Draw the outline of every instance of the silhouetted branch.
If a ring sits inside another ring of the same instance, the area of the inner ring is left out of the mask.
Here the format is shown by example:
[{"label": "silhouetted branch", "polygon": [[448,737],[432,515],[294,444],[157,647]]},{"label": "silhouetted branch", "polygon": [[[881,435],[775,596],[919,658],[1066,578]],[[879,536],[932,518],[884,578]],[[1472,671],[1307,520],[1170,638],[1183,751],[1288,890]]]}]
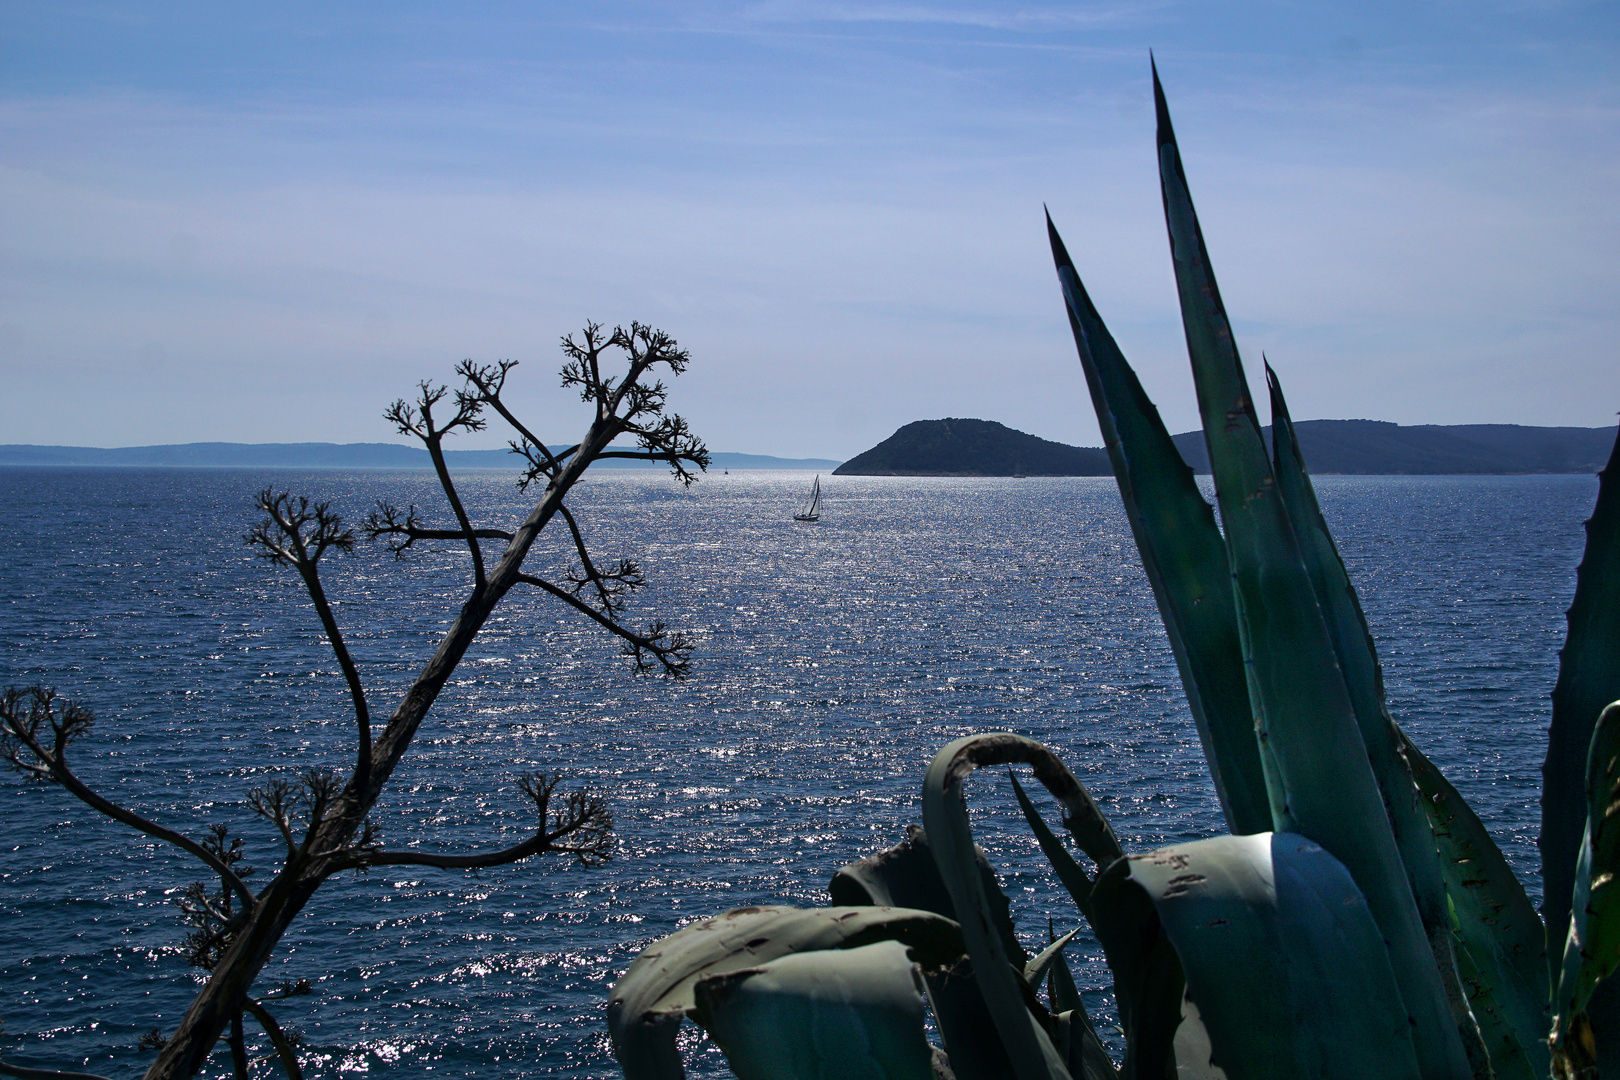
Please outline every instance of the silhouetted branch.
[{"label": "silhouetted branch", "polygon": [[248,997],[244,997],[243,1002],[244,1007],[255,1019],[268,1036],[290,1080],[302,1080],[302,1073],[298,1060],[294,1041],[283,1031],[270,1013],[258,1002]]},{"label": "silhouetted branch", "polygon": [[298,848],[291,831],[291,812],[297,797],[291,785],[283,780],[275,779],[260,787],[250,790],[247,801],[251,809],[260,816],[274,824],[284,841],[289,858],[296,854]]},{"label": "silhouetted branch", "polygon": [[441,425],[435,423],[432,410],[446,395],[447,388],[424,382],[419,383],[419,394],[414,407],[398,399],[385,412],[385,418],[393,422],[400,433],[413,435],[420,439],[429,451],[437,476],[460,526],[460,536],[465,537],[474,566],[475,588],[484,589],[486,581],[482,552],[469,518],[449,473],[442,449],[442,440],[445,435],[458,430],[473,432],[482,431],[486,425],[480,414],[483,404],[478,395],[458,390],[455,395],[455,408],[450,418]]},{"label": "silhouetted branch", "polygon": [[532,575],[520,574],[518,580],[542,589],[574,607],[622,639],[624,654],[632,659],[635,669],[639,672],[650,671],[652,666],[645,657],[649,653],[662,666],[664,674],[676,679],[684,678],[690,670],[689,657],[693,644],[689,636],[683,633],[671,633],[660,620],[652,623],[647,634],[638,634],[592,607],[568,590]]},{"label": "silhouetted branch", "polygon": [[[690,466],[706,470],[711,458],[704,444],[692,434],[684,417],[663,414],[668,392],[663,382],[644,383],[642,376],[661,364],[677,375],[685,370],[691,357],[670,335],[634,321],[628,330],[618,327],[604,338],[599,324],[588,323],[577,342],[572,334],[563,339],[563,349],[568,359],[562,371],[563,386],[578,386],[582,400],[596,404],[598,420],[611,425],[611,438],[624,434],[634,435],[642,451],[603,450],[598,457],[627,457],[668,462],[674,475],[688,485],[697,478]],[[622,379],[601,376],[600,355],[608,348],[620,348],[629,358],[628,370]]]},{"label": "silhouetted branch", "polygon": [[566,506],[559,506],[558,513],[568,527],[580,561],[581,573],[568,576],[576,598],[587,584],[595,586],[602,613],[615,617],[623,608],[627,594],[646,585],[645,577],[636,563],[627,559],[621,559],[614,568],[604,571],[595,566],[576,520]]},{"label": "silhouetted branch", "polygon": [[[185,940],[189,965],[212,971],[234,933],[241,927],[245,911],[234,910],[234,895],[223,878],[218,892],[211,895],[205,883],[196,882],[187,887],[174,902],[193,929]],[[204,847],[222,863],[242,878],[253,875],[253,867],[236,868],[245,860],[244,842],[241,837],[231,837],[225,824],[210,826],[208,838],[203,841]]]},{"label": "silhouetted branch", "polygon": [[259,555],[277,565],[290,565],[298,571],[313,602],[324,631],[346,680],[355,714],[358,739],[355,770],[356,782],[363,784],[370,769],[372,739],[368,706],[358,671],[341,634],[319,578],[318,561],[329,547],[346,552],[353,550],[354,535],[325,501],[311,505],[308,498],[266,488],[256,496],[255,506],[268,516],[243,536],[248,545],[260,549]]},{"label": "silhouetted branch", "polygon": [[512,451],[523,456],[530,464],[530,470],[518,485],[523,491],[536,475],[544,475],[552,479],[559,473],[568,454],[553,455],[538,436],[528,429],[510,410],[501,398],[506,376],[517,365],[517,361],[503,360],[491,365],[479,365],[468,359],[456,368],[471,389],[468,393],[493,409],[520,435],[520,440],[508,443]]},{"label": "silhouetted branch", "polygon": [[[68,701],[58,711],[55,690],[36,685],[26,689],[10,688],[0,698],[0,755],[27,777],[57,783],[99,813],[192,854],[215,872],[250,906],[255,898],[240,877],[203,845],[99,796],[79,779],[67,765],[65,755],[69,743],[92,728],[95,719],[90,708]],[[38,740],[43,729],[51,731],[52,748],[48,749]]]},{"label": "silhouetted branch", "polygon": [[[387,501],[379,500],[376,509],[370,511],[360,529],[371,542],[388,536],[385,547],[399,559],[417,540],[467,540],[467,535],[460,530],[425,528],[416,514],[416,508],[413,504],[401,519],[398,509]],[[472,537],[479,539],[495,539],[510,542],[513,534],[503,530],[486,528],[473,530]]]},{"label": "silhouetted branch", "polygon": [[[141,1041],[158,1052],[146,1075],[151,1080],[185,1080],[202,1070],[224,1037],[239,1075],[254,1067],[242,1029],[244,1010],[260,1021],[290,1075],[296,1075],[296,1037],[281,1030],[262,1003],[301,991],[294,986],[254,998],[250,992],[283,936],[326,879],[341,869],[388,865],[470,868],[497,866],[545,853],[561,853],[587,865],[605,861],[613,855],[612,818],[602,797],[577,791],[561,797],[555,776],[524,776],[519,786],[534,806],[535,832],[519,845],[488,853],[457,855],[383,851],[369,815],[427,715],[506,593],[522,580],[580,610],[620,639],[640,672],[657,666],[674,678],[686,674],[691,641],[656,622],[643,634],[617,623],[627,595],[646,584],[641,569],[629,559],[599,565],[564,501],[591,463],[603,456],[665,461],[686,484],[709,463],[708,451],[678,416],[665,414],[666,387],[648,378],[656,367],[684,371],[689,356],[668,335],[636,323],[607,332],[593,322],[580,335],[565,337],[562,379],[594,407],[584,436],[559,453],[547,447],[501,400],[513,362],[457,367],[466,385],[455,393],[423,382],[415,402],[396,401],[386,414],[399,430],[425,442],[457,527],[429,528],[416,513],[380,501],[361,529],[398,556],[417,542],[449,540],[467,543],[474,567],[474,588],[450,620],[443,637],[388,717],[373,734],[366,694],[318,573],[320,560],[328,550],[351,551],[356,536],[327,505],[268,488],[257,497],[264,519],[243,537],[261,558],[298,570],[343,673],[356,716],[355,769],[347,784],[331,770],[306,771],[297,781],[270,778],[248,794],[248,805],[275,828],[286,850],[286,861],[257,898],[245,885],[241,842],[220,825],[200,844],[102,799],[77,779],[66,764],[66,749],[94,720],[88,710],[69,702],[62,708],[45,688],[9,691],[0,702],[0,753],[25,775],[62,785],[98,812],[189,852],[219,878],[219,888],[197,882],[175,901],[191,929],[187,955],[210,975],[170,1035],[155,1031]],[[519,487],[545,477],[545,489],[511,531],[474,528],[446,464],[442,441],[451,432],[483,430],[485,407],[494,410],[520,437],[512,446],[528,463]],[[543,530],[561,513],[579,559],[560,586],[526,574],[522,566]],[[0,1074],[101,1080],[81,1074],[0,1066]],[[507,546],[486,568],[481,542],[499,540]],[[603,362],[610,352],[625,365],[612,375]]]},{"label": "silhouetted branch", "polygon": [[16,1065],[0,1060],[0,1075],[22,1078],[22,1080],[108,1080],[108,1078],[95,1074],[80,1072],[30,1068]]},{"label": "silhouetted branch", "polygon": [[411,851],[379,851],[359,852],[339,861],[341,869],[393,865],[417,865],[445,869],[478,869],[508,864],[541,854],[556,853],[572,854],[580,864],[595,865],[611,861],[613,818],[602,797],[579,791],[569,793],[562,809],[551,810],[551,797],[561,777],[543,774],[526,774],[519,778],[519,788],[534,802],[538,824],[536,833],[526,841],[503,850],[473,855],[444,855]]}]

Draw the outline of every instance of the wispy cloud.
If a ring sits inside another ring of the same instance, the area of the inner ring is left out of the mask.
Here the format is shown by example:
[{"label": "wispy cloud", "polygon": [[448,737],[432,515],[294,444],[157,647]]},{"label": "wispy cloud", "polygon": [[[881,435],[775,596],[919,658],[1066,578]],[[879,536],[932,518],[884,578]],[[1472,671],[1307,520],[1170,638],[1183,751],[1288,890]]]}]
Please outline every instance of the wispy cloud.
[{"label": "wispy cloud", "polygon": [[[628,9],[609,25],[497,6],[488,25],[407,7],[387,29],[309,19],[242,46],[223,29],[143,28],[175,49],[92,79],[86,57],[128,42],[77,39],[48,15],[29,48],[61,64],[0,82],[0,373],[13,406],[10,440],[70,442],[379,438],[378,405],[465,356],[523,359],[539,414],[566,426],[567,403],[549,396],[556,338],[586,318],[652,320],[691,346],[698,361],[677,389],[681,408],[717,448],[804,455],[850,455],[921,416],[979,415],[1064,441],[1095,441],[1039,227],[1041,203],[1050,204],[1100,305],[1174,427],[1193,427],[1154,174],[1145,46],[1157,45],[1217,267],[1245,350],[1266,349],[1285,372],[1300,416],[1364,416],[1413,422],[1606,423],[1620,397],[1613,251],[1620,228],[1610,195],[1620,170],[1620,90],[1587,44],[1557,71],[1506,39],[1495,42],[1498,75],[1401,32],[1319,18],[1244,37],[1194,6],[1112,5],[1068,13],[1115,24],[1042,25],[1056,9],[956,5],[832,11],[787,5]],[[1531,27],[1552,41],[1579,11]],[[1363,42],[1352,56],[1333,45],[1348,34]],[[72,385],[73,409],[52,407]]]},{"label": "wispy cloud", "polygon": [[868,4],[816,4],[787,0],[771,0],[744,8],[743,14],[749,21],[768,23],[873,23],[960,26],[1025,33],[1147,26],[1159,21],[1174,4],[1169,0],[1140,0],[1136,2],[1104,4],[1070,4],[1041,7],[994,5]]}]

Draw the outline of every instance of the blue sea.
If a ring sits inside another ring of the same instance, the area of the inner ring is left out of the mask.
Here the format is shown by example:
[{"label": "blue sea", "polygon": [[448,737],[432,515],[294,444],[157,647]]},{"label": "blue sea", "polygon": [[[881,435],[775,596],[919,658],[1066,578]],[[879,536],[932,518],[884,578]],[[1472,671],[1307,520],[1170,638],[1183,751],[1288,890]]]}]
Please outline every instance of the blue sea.
[{"label": "blue sea", "polygon": [[[591,474],[572,500],[597,554],[637,558],[652,584],[632,604],[633,621],[661,620],[696,637],[692,676],[682,683],[633,676],[604,631],[541,595],[513,595],[496,614],[431,713],[374,815],[386,846],[459,853],[511,845],[531,827],[514,777],[549,770],[609,798],[620,847],[613,863],[587,870],[553,857],[478,874],[398,867],[332,879],[306,909],[259,984],[308,978],[314,993],[275,1004],[281,1025],[303,1033],[307,1076],[615,1077],[602,1010],[610,986],[641,948],[689,920],[750,903],[819,904],[840,865],[897,842],[920,816],[920,778],[934,751],[961,733],[1009,729],[1044,741],[1080,776],[1131,851],[1214,834],[1223,828],[1164,635],[1111,479],[823,478],[825,517],[815,526],[790,521],[810,485],[807,473],[712,474],[688,490],[660,473]],[[96,710],[98,726],[73,752],[78,773],[105,794],[193,835],[218,822],[245,836],[263,883],[281,843],[244,802],[255,784],[353,760],[346,689],[295,574],[257,560],[241,540],[263,487],[311,494],[357,521],[378,497],[448,522],[431,475],[411,471],[0,470],[0,686],[47,683]],[[1478,810],[1536,898],[1535,842],[1549,694],[1596,482],[1592,477],[1322,477],[1318,492],[1374,627],[1394,714]],[[10,1062],[136,1076],[151,1057],[135,1045],[142,1032],[172,1029],[196,988],[173,899],[202,873],[184,856],[92,815],[62,790],[0,778],[0,1047]],[[328,555],[324,580],[381,718],[430,654],[469,587],[466,551],[444,543],[401,560],[362,543],[352,555]],[[1014,808],[1005,776],[981,775],[970,787],[976,825],[1031,945],[1076,923]],[[508,471],[461,475],[478,525],[507,526],[527,511]],[[1094,1016],[1109,1024],[1108,976],[1095,949],[1077,941],[1072,958]],[[545,537],[528,564],[536,573],[562,573],[571,555],[562,533]],[[720,1054],[695,1034],[684,1043],[692,1076],[727,1076]]]}]

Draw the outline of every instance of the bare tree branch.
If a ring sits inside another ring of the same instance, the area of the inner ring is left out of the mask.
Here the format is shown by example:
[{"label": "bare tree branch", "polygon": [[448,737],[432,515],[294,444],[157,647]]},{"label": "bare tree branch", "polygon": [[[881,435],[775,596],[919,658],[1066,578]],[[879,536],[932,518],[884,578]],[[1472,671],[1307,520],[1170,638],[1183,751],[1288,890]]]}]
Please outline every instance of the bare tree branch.
[{"label": "bare tree branch", "polygon": [[0,1059],[0,1075],[22,1078],[22,1080],[108,1080],[108,1078],[95,1074],[80,1072],[30,1068],[11,1064]]},{"label": "bare tree branch", "polygon": [[689,657],[693,644],[689,636],[682,633],[671,634],[662,622],[654,621],[646,635],[639,634],[589,605],[568,590],[535,576],[523,574],[517,580],[542,589],[580,611],[623,640],[623,653],[631,658],[638,673],[652,670],[644,655],[649,653],[662,665],[663,674],[675,679],[684,678],[690,671]]},{"label": "bare tree branch", "polygon": [[603,798],[580,791],[569,793],[561,810],[550,809],[552,795],[561,777],[544,774],[526,774],[519,778],[519,787],[535,805],[538,822],[536,833],[522,843],[498,851],[468,855],[445,855],[412,851],[376,851],[356,852],[339,859],[341,869],[364,868],[387,865],[415,865],[446,869],[477,869],[505,865],[545,853],[572,854],[581,865],[597,865],[612,860],[612,815]]},{"label": "bare tree branch", "polygon": [[482,431],[486,425],[481,416],[482,402],[477,395],[459,391],[455,394],[455,411],[442,425],[436,425],[432,413],[433,406],[443,399],[448,391],[444,386],[435,387],[425,381],[419,384],[419,394],[414,408],[397,399],[385,412],[385,418],[391,421],[402,434],[414,435],[422,441],[428,450],[440,483],[467,543],[474,567],[475,589],[481,590],[487,585],[482,551],[471,523],[448,470],[442,446],[444,436],[458,430],[473,432]]},{"label": "bare tree branch", "polygon": [[[426,528],[422,526],[413,504],[402,518],[396,506],[380,499],[376,508],[369,512],[361,528],[367,539],[373,541],[387,537],[386,548],[398,558],[402,558],[407,550],[418,540],[467,540],[467,535],[460,530]],[[477,539],[494,539],[510,542],[513,534],[504,530],[485,528],[473,530],[472,536]]]},{"label": "bare tree branch", "polygon": [[[64,757],[68,744],[91,729],[95,718],[89,708],[70,701],[57,710],[55,690],[36,685],[26,689],[10,688],[0,698],[0,755],[26,776],[59,784],[97,812],[136,830],[187,851],[214,871],[251,907],[256,898],[239,876],[202,844],[147,819],[100,796],[81,781],[69,768]],[[53,735],[53,749],[46,749],[37,738],[42,728],[48,727]]]},{"label": "bare tree branch", "polygon": [[297,797],[292,786],[283,780],[275,779],[261,787],[252,789],[248,795],[248,804],[254,812],[274,824],[284,841],[289,858],[296,855],[298,848],[291,831],[291,812]]},{"label": "bare tree branch", "polygon": [[[158,1051],[147,1080],[185,1080],[203,1068],[226,1032],[240,1073],[247,1049],[240,1033],[243,1010],[257,1017],[291,1073],[298,1065],[278,1040],[274,1019],[250,993],[285,932],[325,881],[340,870],[389,864],[461,868],[495,866],[544,853],[563,854],[590,865],[613,855],[612,817],[603,798],[580,791],[558,796],[555,776],[523,777],[519,785],[534,806],[535,832],[521,845],[471,856],[382,851],[369,815],[433,705],[503,598],[519,581],[536,586],[580,610],[621,639],[638,669],[685,675],[692,642],[656,622],[642,635],[616,621],[628,594],[646,584],[639,566],[625,558],[605,565],[593,557],[564,501],[586,470],[603,455],[665,461],[685,484],[708,465],[709,453],[679,416],[665,413],[667,389],[650,376],[660,365],[679,375],[690,358],[668,335],[637,323],[607,331],[591,322],[580,335],[564,338],[563,386],[577,388],[594,413],[582,438],[556,453],[517,419],[502,398],[511,361],[483,367],[467,361],[457,368],[466,385],[455,393],[423,382],[415,402],[396,401],[384,415],[401,431],[426,443],[457,528],[431,528],[416,515],[381,502],[361,528],[398,556],[418,541],[450,540],[468,544],[475,582],[438,645],[385,722],[373,733],[365,691],[320,580],[319,561],[328,550],[350,551],[355,535],[326,504],[267,489],[257,501],[266,518],[244,537],[263,559],[298,570],[345,676],[356,719],[355,769],[346,784],[332,771],[306,772],[297,783],[272,778],[248,794],[249,806],[273,825],[287,850],[284,864],[256,898],[245,886],[239,843],[221,827],[200,844],[103,800],[79,781],[65,765],[66,745],[90,726],[90,712],[75,705],[59,710],[47,690],[10,691],[0,711],[0,752],[25,775],[61,784],[97,811],[192,853],[220,879],[219,889],[196,883],[180,895],[179,907],[193,929],[190,955],[211,973],[169,1037],[149,1040]],[[449,472],[442,443],[450,432],[483,430],[486,407],[502,417],[520,437],[513,445],[528,463],[519,487],[545,477],[544,489],[523,520],[509,531],[475,528]],[[543,529],[562,513],[580,561],[562,586],[525,574],[522,567]],[[481,543],[502,540],[507,547],[486,566]],[[11,1075],[71,1077],[85,1075],[4,1068]],[[619,374],[607,374],[606,360],[620,361]]]},{"label": "bare tree branch", "polygon": [[244,1007],[255,1019],[268,1036],[290,1080],[302,1080],[302,1074],[294,1043],[282,1030],[270,1012],[258,1002],[249,997],[244,997],[243,1002]]},{"label": "bare tree branch", "polygon": [[525,457],[531,465],[530,473],[518,485],[523,491],[536,475],[543,475],[553,479],[560,472],[569,453],[553,455],[538,436],[531,431],[511,412],[500,396],[508,373],[518,365],[516,361],[504,360],[492,365],[478,365],[466,359],[456,369],[481,402],[493,408],[520,435],[520,440],[509,443],[512,451]]},{"label": "bare tree branch", "polygon": [[573,594],[577,597],[587,584],[595,586],[601,611],[606,615],[615,616],[622,611],[628,594],[646,585],[645,577],[633,561],[621,559],[613,569],[605,572],[599,569],[594,563],[577,522],[566,506],[560,506],[558,513],[568,527],[580,561],[581,571],[579,575],[569,575]]},{"label": "bare tree branch", "polygon": [[268,516],[243,536],[246,543],[260,549],[259,555],[277,565],[290,565],[297,569],[313,602],[327,638],[346,680],[355,714],[358,739],[355,774],[362,783],[370,768],[372,738],[369,709],[358,671],[344,641],[319,578],[318,561],[329,547],[346,552],[353,550],[354,535],[324,501],[311,506],[307,498],[265,488],[256,498],[255,506]]}]

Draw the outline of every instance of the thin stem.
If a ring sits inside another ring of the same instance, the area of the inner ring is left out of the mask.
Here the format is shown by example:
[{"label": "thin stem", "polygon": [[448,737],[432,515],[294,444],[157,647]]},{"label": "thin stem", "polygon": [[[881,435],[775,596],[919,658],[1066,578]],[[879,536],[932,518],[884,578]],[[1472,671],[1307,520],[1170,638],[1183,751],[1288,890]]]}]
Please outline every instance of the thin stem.
[{"label": "thin stem", "polygon": [[255,1000],[245,997],[243,1003],[246,1010],[252,1015],[269,1037],[288,1076],[288,1080],[302,1080],[302,1074],[294,1045],[285,1034],[268,1010]]},{"label": "thin stem", "polygon": [[77,777],[66,764],[63,749],[59,744],[55,755],[48,751],[25,729],[12,724],[11,731],[46,767],[52,779],[93,809],[140,832],[176,846],[197,858],[221,877],[222,881],[241,897],[245,905],[250,908],[256,903],[256,898],[244,881],[221,860],[200,843],[107,800],[92,790]]},{"label": "thin stem", "polygon": [[22,1080],[108,1080],[108,1078],[100,1075],[81,1072],[29,1068],[10,1064],[0,1059],[0,1075],[22,1078]]},{"label": "thin stem", "polygon": [[[599,612],[570,592],[543,579],[527,574],[518,574],[514,580],[540,588],[580,611],[636,649],[649,651],[658,659],[668,673],[678,678],[686,673],[687,665],[679,655],[681,650],[668,647],[662,644],[657,636],[643,636],[627,628],[609,616]],[[639,652],[636,656],[638,670],[646,666],[639,661]]]},{"label": "thin stem", "polygon": [[581,562],[581,567],[586,579],[595,585],[605,611],[612,611],[614,602],[592,560],[576,520],[565,505],[559,507],[558,513],[568,527]]},{"label": "thin stem", "polygon": [[326,636],[344,675],[351,697],[356,719],[357,745],[355,772],[357,782],[364,783],[371,766],[372,738],[368,704],[357,668],[346,645],[319,578],[317,565],[312,559],[300,558],[297,563],[298,570],[312,599]]},{"label": "thin stem", "polygon": [[487,586],[482,552],[480,544],[449,473],[442,449],[442,433],[436,433],[425,440],[439,480],[461,529],[461,533],[466,539],[474,566],[476,589],[481,591]]}]

